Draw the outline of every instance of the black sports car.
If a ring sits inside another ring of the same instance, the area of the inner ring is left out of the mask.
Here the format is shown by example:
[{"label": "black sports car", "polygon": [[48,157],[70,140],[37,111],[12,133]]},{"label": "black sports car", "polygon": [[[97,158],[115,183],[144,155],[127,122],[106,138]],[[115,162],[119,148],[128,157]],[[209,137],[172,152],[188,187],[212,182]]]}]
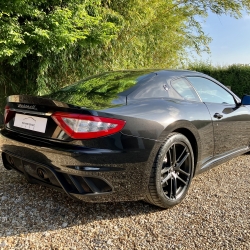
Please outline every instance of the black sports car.
[{"label": "black sports car", "polygon": [[241,100],[232,92],[213,78],[198,72],[175,70],[141,70],[139,71],[120,71],[106,73],[85,79],[52,94],[42,97],[15,95],[8,97],[5,113],[5,124],[2,130],[2,158],[5,168],[14,169],[25,175],[30,182],[46,185],[64,191],[71,197],[91,202],[134,200],[143,200],[164,208],[176,205],[185,197],[193,177],[202,172],[250,150],[250,96],[245,95]]}]

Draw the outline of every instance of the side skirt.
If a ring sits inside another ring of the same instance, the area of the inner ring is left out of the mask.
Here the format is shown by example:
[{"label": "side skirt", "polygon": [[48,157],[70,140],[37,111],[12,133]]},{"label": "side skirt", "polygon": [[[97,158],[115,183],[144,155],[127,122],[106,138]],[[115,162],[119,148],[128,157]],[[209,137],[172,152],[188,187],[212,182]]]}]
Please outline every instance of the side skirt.
[{"label": "side skirt", "polygon": [[228,161],[232,159],[249,151],[250,151],[250,148],[248,147],[243,147],[245,148],[236,149],[238,150],[231,151],[225,154],[217,156],[209,160],[202,165],[200,166],[198,171],[196,171],[195,175],[197,175],[206,171],[210,169]]}]

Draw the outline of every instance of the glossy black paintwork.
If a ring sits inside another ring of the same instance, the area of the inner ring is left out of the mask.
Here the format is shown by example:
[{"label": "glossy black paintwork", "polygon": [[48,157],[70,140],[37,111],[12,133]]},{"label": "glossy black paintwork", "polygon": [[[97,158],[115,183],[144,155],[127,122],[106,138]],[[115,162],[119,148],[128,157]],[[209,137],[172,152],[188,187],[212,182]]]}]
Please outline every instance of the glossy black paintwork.
[{"label": "glossy black paintwork", "polygon": [[[220,155],[228,152],[232,150],[246,146],[250,144],[250,127],[249,110],[243,106],[222,104],[206,103],[206,105],[212,117],[213,122],[214,134],[214,155]],[[216,113],[221,114],[221,118],[214,117]]]},{"label": "glossy black paintwork", "polygon": [[[177,132],[184,134],[192,144],[195,157],[196,169],[195,174],[202,172],[232,157],[245,152],[249,150],[250,138],[250,113],[249,106],[242,105],[240,99],[229,90],[215,80],[203,74],[189,71],[157,71],[148,70],[144,71],[130,71],[114,72],[85,80],[63,89],[46,97],[37,97],[16,95],[8,98],[8,105],[13,111],[48,118],[49,125],[44,135],[36,132],[14,127],[12,119],[2,131],[3,152],[20,158],[25,162],[32,162],[37,165],[41,164],[59,173],[91,177],[97,177],[108,182],[112,189],[112,193],[84,195],[74,193],[70,195],[88,201],[134,200],[143,198],[146,192],[152,165],[160,147],[170,133]],[[126,124],[120,133],[96,139],[82,140],[73,140],[57,126],[51,118],[51,114],[56,111],[77,113],[116,118],[125,120]],[[227,90],[235,98],[235,105],[207,103],[196,101],[185,100],[172,86],[172,81],[189,76],[202,76],[215,82]],[[37,105],[31,109],[19,106],[20,103],[24,105]],[[213,116],[217,113],[222,114],[221,119]]]}]

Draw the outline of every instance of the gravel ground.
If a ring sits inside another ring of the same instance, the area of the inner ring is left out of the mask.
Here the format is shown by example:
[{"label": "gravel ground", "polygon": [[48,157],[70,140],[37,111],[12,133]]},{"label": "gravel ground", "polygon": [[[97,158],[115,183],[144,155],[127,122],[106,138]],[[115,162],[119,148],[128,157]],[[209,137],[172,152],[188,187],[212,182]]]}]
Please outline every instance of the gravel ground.
[{"label": "gravel ground", "polygon": [[90,204],[71,200],[66,195],[42,186],[28,184],[25,178],[14,171],[5,171],[0,160],[0,249],[250,249],[250,175],[250,155],[243,155],[197,177],[193,181],[189,193],[183,203],[171,209],[163,210],[142,202],[133,202]]}]

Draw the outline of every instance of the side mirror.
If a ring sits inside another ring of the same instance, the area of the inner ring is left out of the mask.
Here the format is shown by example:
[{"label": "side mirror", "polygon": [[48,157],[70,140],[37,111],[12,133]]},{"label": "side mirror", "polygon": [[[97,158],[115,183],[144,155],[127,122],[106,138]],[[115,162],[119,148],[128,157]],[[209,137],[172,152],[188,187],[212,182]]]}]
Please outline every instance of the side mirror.
[{"label": "side mirror", "polygon": [[250,105],[250,95],[244,95],[241,100],[241,105]]}]

